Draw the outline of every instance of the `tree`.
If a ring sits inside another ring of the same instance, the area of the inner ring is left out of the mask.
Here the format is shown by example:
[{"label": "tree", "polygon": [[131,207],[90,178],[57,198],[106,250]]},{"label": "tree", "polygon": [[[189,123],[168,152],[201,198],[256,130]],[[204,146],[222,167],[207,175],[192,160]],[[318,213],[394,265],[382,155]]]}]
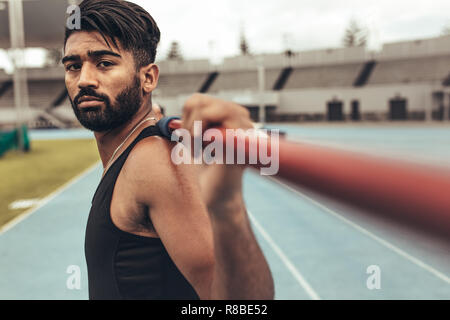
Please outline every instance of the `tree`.
[{"label": "tree", "polygon": [[183,60],[182,53],[181,55],[179,43],[177,41],[173,41],[171,44],[167,57],[168,60]]},{"label": "tree", "polygon": [[248,42],[246,38],[245,33],[243,27],[242,28],[240,38],[239,48],[240,50],[241,55],[250,55],[249,47]]},{"label": "tree", "polygon": [[240,41],[240,46],[239,46],[241,54],[244,55],[248,55],[250,54],[249,50],[249,46],[247,41],[244,35],[242,35]]},{"label": "tree", "polygon": [[351,19],[349,24],[345,32],[343,40],[343,45],[346,47],[365,47],[367,44],[368,33],[367,29],[360,26],[358,22],[354,19]]}]

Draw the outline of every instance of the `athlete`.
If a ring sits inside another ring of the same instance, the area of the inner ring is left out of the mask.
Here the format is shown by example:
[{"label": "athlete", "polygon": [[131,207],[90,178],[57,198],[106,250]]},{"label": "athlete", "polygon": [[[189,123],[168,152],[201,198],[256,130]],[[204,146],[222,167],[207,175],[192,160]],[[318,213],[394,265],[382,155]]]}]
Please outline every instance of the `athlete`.
[{"label": "athlete", "polygon": [[[151,15],[136,4],[120,0],[85,0],[80,4],[81,29],[66,29],[64,47],[65,82],[74,112],[81,124],[94,132],[104,172],[93,198],[85,234],[85,253],[87,263],[90,299],[272,299],[274,295],[273,280],[267,263],[251,229],[242,194],[242,177],[244,169],[242,165],[210,165],[205,168],[186,164],[175,165],[171,160],[171,151],[175,143],[163,138],[155,123],[161,116],[160,112],[152,112],[151,94],[158,84],[159,69],[154,63],[160,32]],[[211,124],[227,128],[252,128],[248,110],[241,106],[205,95],[194,94],[183,105],[182,126],[193,134],[193,122],[199,120],[205,128]]]}]

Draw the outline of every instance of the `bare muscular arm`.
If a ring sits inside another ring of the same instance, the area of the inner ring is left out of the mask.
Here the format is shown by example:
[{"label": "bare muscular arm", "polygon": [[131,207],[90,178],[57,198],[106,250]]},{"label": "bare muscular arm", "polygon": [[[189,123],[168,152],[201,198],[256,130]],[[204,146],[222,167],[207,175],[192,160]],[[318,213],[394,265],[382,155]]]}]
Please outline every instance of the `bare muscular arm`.
[{"label": "bare muscular arm", "polygon": [[[203,200],[208,209],[211,220],[214,242],[215,267],[212,288],[212,298],[223,299],[274,299],[274,286],[272,276],[266,260],[256,240],[250,225],[242,193],[242,178],[245,168],[241,165],[225,165],[213,164],[205,167],[201,172],[200,179]],[[183,112],[183,126],[193,134],[193,122],[197,120],[202,121],[202,125],[205,129],[210,125],[232,129],[248,129],[253,127],[248,111],[240,105],[207,96],[195,94],[185,104]]]},{"label": "bare muscular arm", "polygon": [[143,140],[137,144],[130,154],[122,171],[127,184],[132,188],[136,203],[148,206],[154,228],[164,245],[168,253],[178,268],[194,288],[201,299],[211,299],[211,286],[214,273],[215,263],[211,223],[205,206],[202,200],[195,167],[187,165],[174,165],[171,161],[170,154],[171,148],[168,142],[158,137],[152,137]]},{"label": "bare muscular arm", "polygon": [[[199,174],[199,166],[185,164],[175,165],[172,161],[170,155],[173,145],[157,137],[152,137],[139,142],[130,155],[124,168],[126,176],[134,190],[136,201],[149,207],[150,216],[156,231],[174,262],[202,299],[274,299],[274,288],[272,276],[266,260],[256,240],[250,225],[242,194],[242,178],[244,167],[237,165],[215,165],[209,166]],[[207,97],[195,95],[187,103],[183,117],[185,128],[191,130],[190,124],[195,120],[217,123],[228,128],[248,128],[251,124],[247,112],[239,106]]]}]

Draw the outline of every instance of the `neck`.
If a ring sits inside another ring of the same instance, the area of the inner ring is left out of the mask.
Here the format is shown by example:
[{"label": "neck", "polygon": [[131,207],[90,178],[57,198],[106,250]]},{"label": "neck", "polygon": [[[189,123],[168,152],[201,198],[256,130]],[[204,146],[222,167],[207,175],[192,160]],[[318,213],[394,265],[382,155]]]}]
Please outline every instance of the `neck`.
[{"label": "neck", "polygon": [[[151,115],[151,110],[148,108],[140,108],[139,110],[131,120],[121,126],[116,128],[109,131],[101,132],[93,132],[96,140],[99,154],[104,168],[116,149],[124,140],[137,125],[143,120]],[[132,140],[132,137],[128,138]]]}]

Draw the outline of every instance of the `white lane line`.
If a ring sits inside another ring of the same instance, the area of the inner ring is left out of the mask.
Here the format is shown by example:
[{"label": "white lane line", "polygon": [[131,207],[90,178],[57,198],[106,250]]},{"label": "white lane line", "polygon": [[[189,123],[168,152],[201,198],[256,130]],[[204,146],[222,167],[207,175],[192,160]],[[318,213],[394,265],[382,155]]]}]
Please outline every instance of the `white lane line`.
[{"label": "white lane line", "polygon": [[290,260],[283,252],[270,236],[259,223],[256,219],[251,213],[248,209],[247,212],[252,222],[258,231],[271,247],[278,256],[300,285],[306,292],[312,300],[320,300],[320,298],[316,292],[312,288],[309,284]]},{"label": "white lane line", "polygon": [[341,215],[330,209],[322,204],[311,198],[305,195],[299,191],[280,181],[271,177],[272,180],[288,189],[306,199],[330,214],[336,217],[354,228],[360,232],[366,235],[401,256],[423,269],[429,272],[438,278],[442,280],[448,284],[450,284],[450,278],[436,269],[411,255],[392,244],[387,241],[380,238],[364,228],[345,218]]},{"label": "white lane line", "polygon": [[95,164],[89,167],[76,176],[54,191],[44,198],[40,200],[36,206],[24,212],[7,223],[0,228],[0,235],[1,235],[11,229],[22,221],[27,218],[37,210],[45,205],[60,194],[94,170],[99,165],[100,161],[97,161]]}]

